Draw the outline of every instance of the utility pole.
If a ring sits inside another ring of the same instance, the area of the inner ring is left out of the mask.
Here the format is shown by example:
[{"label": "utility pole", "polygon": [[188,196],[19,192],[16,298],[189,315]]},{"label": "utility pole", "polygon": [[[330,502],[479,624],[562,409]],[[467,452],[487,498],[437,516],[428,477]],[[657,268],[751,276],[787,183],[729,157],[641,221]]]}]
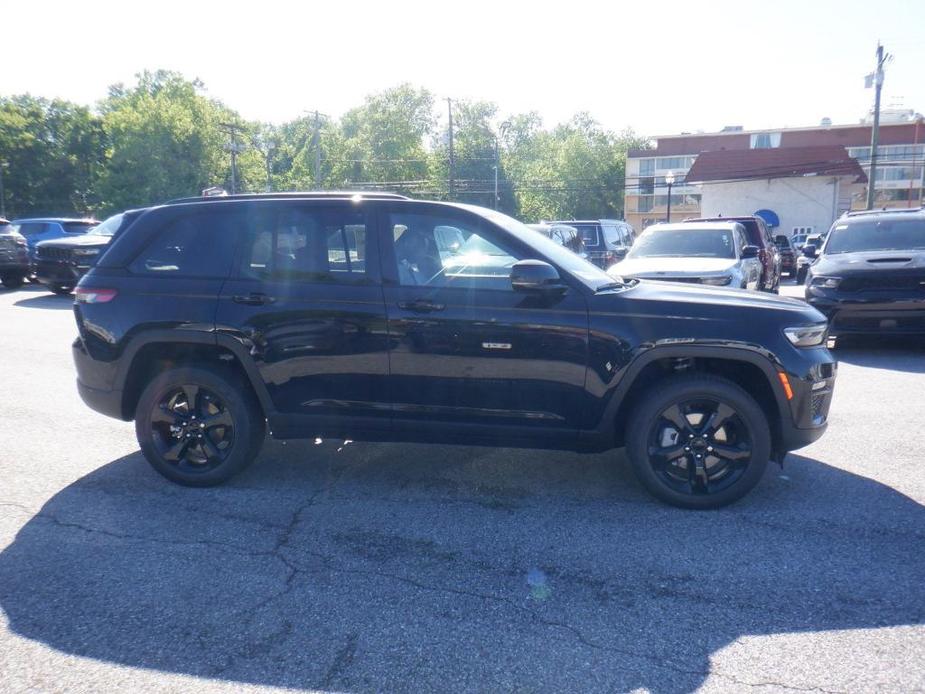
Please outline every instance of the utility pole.
[{"label": "utility pole", "polygon": [[493,209],[497,210],[500,202],[499,187],[500,152],[500,137],[503,137],[507,129],[511,126],[511,122],[505,121],[500,124],[499,129],[499,133],[495,137],[495,155],[494,178],[494,202]]},{"label": "utility pole", "polygon": [[314,142],[315,156],[314,165],[315,187],[316,191],[321,189],[321,161],[320,138],[320,115],[318,110],[315,110],[314,115]]},{"label": "utility pole", "polygon": [[5,203],[5,194],[3,184],[3,170],[4,162],[0,160],[0,217],[6,218]]},{"label": "utility pole", "polygon": [[875,101],[873,119],[871,142],[870,169],[867,194],[866,209],[870,210],[874,207],[875,195],[875,188],[877,168],[880,112],[881,92],[884,79],[884,64],[892,57],[884,53],[883,45],[878,42],[877,49],[877,67],[872,77],[875,90]]},{"label": "utility pole", "polygon": [[448,199],[452,201],[455,196],[455,167],[454,144],[453,119],[452,108],[452,99],[447,97],[449,122],[448,143],[449,164],[448,171]]},{"label": "utility pole", "polygon": [[231,143],[226,147],[230,150],[231,156],[231,195],[236,194],[237,180],[237,163],[236,159],[239,148],[237,141],[237,132],[246,132],[243,126],[233,123],[219,123],[220,127],[226,130],[231,135]]}]

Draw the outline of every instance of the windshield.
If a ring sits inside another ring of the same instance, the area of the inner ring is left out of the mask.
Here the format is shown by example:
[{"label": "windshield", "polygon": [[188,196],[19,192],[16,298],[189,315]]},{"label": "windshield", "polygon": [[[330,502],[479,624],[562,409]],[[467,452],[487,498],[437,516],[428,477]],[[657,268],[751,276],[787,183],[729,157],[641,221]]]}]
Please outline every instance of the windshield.
[{"label": "windshield", "polygon": [[925,220],[920,219],[886,220],[861,220],[836,225],[828,240],[824,250],[824,254],[831,254],[883,250],[908,250],[925,248]]},{"label": "windshield", "polygon": [[606,285],[612,285],[614,280],[601,269],[545,236],[535,232],[519,221],[502,213],[477,206],[459,205],[462,207],[478,214],[499,226],[525,244],[535,249],[549,260],[593,289]]},{"label": "windshield", "polygon": [[108,218],[88,232],[95,235],[113,236],[121,224],[123,217],[123,213],[119,213]]},{"label": "windshield", "polygon": [[86,233],[99,224],[95,221],[75,221],[71,222],[63,222],[62,226],[65,231],[69,233]]},{"label": "windshield", "polygon": [[727,229],[706,229],[660,230],[651,228],[641,235],[626,257],[628,258],[663,257],[706,257],[734,259],[736,255],[732,232]]}]

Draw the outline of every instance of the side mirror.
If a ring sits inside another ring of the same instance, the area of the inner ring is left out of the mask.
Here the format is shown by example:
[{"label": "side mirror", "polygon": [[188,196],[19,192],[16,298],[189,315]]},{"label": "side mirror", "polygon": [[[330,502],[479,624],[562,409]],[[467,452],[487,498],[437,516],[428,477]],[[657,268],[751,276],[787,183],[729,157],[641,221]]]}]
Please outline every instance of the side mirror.
[{"label": "side mirror", "polygon": [[759,254],[759,247],[752,245],[747,245],[742,248],[742,259],[753,258],[757,258]]},{"label": "side mirror", "polygon": [[510,277],[512,286],[515,291],[530,292],[564,292],[565,287],[556,268],[542,260],[520,260],[512,266]]},{"label": "side mirror", "polygon": [[802,253],[805,257],[810,258],[815,258],[817,255],[816,246],[813,244],[807,244],[802,247]]}]

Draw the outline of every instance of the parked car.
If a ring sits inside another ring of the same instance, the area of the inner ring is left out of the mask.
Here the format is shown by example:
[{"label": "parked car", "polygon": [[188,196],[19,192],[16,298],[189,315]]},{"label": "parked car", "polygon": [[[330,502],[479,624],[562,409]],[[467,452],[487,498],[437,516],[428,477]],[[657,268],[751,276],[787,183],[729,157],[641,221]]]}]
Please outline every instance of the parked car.
[{"label": "parked car", "polygon": [[823,240],[821,235],[809,235],[801,249],[801,253],[796,260],[796,280],[797,284],[804,284],[806,280],[808,270],[810,265],[816,257],[818,250],[822,248]]},{"label": "parked car", "polygon": [[647,279],[757,289],[761,272],[761,265],[757,258],[758,247],[748,245],[744,226],[735,222],[705,222],[697,224],[678,223],[674,224],[661,223],[647,227],[623,261],[612,266],[608,271],[610,276],[625,279]]},{"label": "parked car", "polygon": [[26,239],[31,262],[34,264],[37,244],[42,241],[64,238],[69,238],[87,233],[91,229],[99,224],[97,220],[56,217],[49,217],[47,218],[26,218],[13,220],[12,224],[21,235]]},{"label": "parked car", "polygon": [[779,250],[773,239],[765,221],[760,216],[732,216],[730,217],[695,218],[683,220],[687,223],[729,221],[738,222],[745,227],[748,243],[758,248],[758,258],[762,266],[761,280],[758,288],[764,291],[778,293],[781,274],[781,259]]},{"label": "parked car", "polygon": [[575,227],[564,224],[527,224],[528,227],[544,235],[575,253],[581,257],[589,258],[583,242],[581,235]]},{"label": "parked car", "polygon": [[6,219],[0,217],[0,282],[6,287],[12,289],[21,287],[30,272],[30,264],[25,240]]},{"label": "parked car", "polygon": [[785,235],[779,234],[774,237],[775,244],[779,250],[781,261],[781,275],[785,274],[789,277],[794,277],[796,273],[796,253],[789,238]]},{"label": "parked car", "polygon": [[804,250],[815,258],[808,267],[805,292],[806,300],[828,317],[831,333],[836,336],[850,334],[925,334],[925,209],[912,210],[888,210],[850,214],[836,221],[823,245],[818,249],[808,242]]},{"label": "parked car", "polygon": [[604,270],[624,257],[632,246],[635,235],[633,228],[625,221],[609,219],[600,220],[548,221],[543,223],[551,225],[565,225],[573,227],[579,232],[588,260]]},{"label": "parked car", "polygon": [[806,240],[809,235],[800,233],[802,234],[796,234],[791,237],[791,244],[795,250],[800,251],[805,244]]},{"label": "parked car", "polygon": [[42,241],[36,244],[35,265],[36,279],[56,294],[69,294],[73,289],[82,275],[91,267],[106,248],[123,221],[123,212],[110,217],[102,223],[94,227],[88,232],[54,240]]},{"label": "parked car", "polygon": [[[73,345],[80,395],[90,407],[112,417],[133,421],[142,453],[157,471],[174,482],[194,486],[218,485],[243,469],[256,457],[268,429],[276,438],[323,437],[602,451],[625,445],[634,470],[648,490],[667,503],[696,508],[716,507],[738,499],[757,483],[768,462],[818,439],[825,431],[836,366],[825,346],[825,317],[802,301],[721,288],[642,281],[618,282],[592,264],[504,214],[476,206],[412,200],[393,194],[305,193],[197,198],[147,209],[122,226],[104,254],[78,283],[74,310],[80,336]],[[467,248],[493,258],[486,273],[446,263],[433,236],[444,225],[460,230]],[[363,258],[352,252],[346,229],[362,240]]]}]

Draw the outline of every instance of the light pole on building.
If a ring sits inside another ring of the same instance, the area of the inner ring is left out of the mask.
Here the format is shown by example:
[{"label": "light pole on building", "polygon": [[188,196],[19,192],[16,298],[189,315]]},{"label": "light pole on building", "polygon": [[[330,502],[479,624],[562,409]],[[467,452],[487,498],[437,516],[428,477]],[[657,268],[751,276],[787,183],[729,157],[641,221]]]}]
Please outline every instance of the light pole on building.
[{"label": "light pole on building", "polygon": [[665,176],[665,181],[668,187],[667,206],[667,214],[666,221],[670,223],[671,213],[671,199],[672,187],[675,181],[675,176],[673,171],[669,171]]}]

